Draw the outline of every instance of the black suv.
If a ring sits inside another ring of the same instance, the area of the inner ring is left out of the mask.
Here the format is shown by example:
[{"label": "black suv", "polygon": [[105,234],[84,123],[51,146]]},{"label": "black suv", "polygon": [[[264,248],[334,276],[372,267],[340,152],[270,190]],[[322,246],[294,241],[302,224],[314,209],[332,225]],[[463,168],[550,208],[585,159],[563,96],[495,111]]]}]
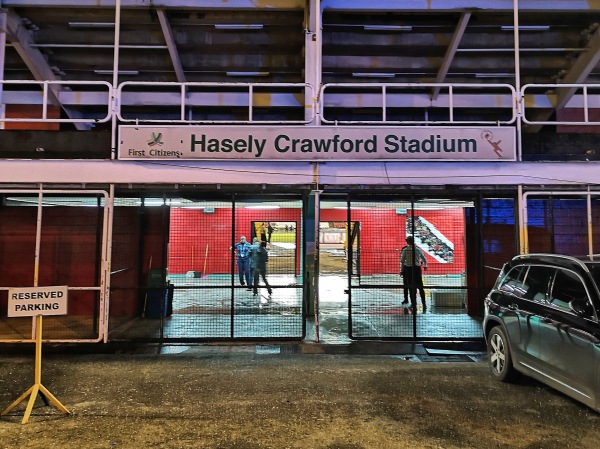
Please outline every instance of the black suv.
[{"label": "black suv", "polygon": [[553,254],[529,254],[515,257],[503,267],[495,286],[485,299],[485,317],[483,323],[483,330],[487,345],[488,362],[494,379],[505,382],[514,380],[518,373],[525,373],[600,412],[600,324],[598,320],[600,309],[600,262]]}]

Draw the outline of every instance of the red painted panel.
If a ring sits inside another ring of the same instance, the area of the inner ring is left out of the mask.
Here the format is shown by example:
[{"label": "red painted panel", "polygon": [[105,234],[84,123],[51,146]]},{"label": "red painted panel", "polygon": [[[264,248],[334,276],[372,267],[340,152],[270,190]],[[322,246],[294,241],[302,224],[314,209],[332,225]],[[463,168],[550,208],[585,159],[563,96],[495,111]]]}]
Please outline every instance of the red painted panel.
[{"label": "red painted panel", "polygon": [[[7,105],[6,110],[6,118],[35,118],[37,119],[42,117],[42,107],[38,105]],[[7,122],[4,129],[25,130],[60,130],[60,123],[37,122]],[[47,113],[47,117],[51,119],[56,119],[60,118],[60,110],[53,106],[48,106]]]},{"label": "red painted panel", "polygon": [[[395,209],[374,210],[352,210],[351,220],[361,222],[360,240],[361,262],[361,274],[365,275],[389,273],[399,273],[399,265],[400,251],[406,244],[406,214],[397,214]],[[464,213],[462,209],[446,209],[442,211],[415,210],[415,216],[423,217],[450,241],[454,244],[454,258],[452,263],[443,263],[435,259],[431,254],[427,253],[426,257],[428,261],[428,274],[460,274],[465,268],[464,219]],[[342,222],[347,221],[347,210],[327,209],[321,211],[321,222],[335,221]]]},{"label": "red painted panel", "polygon": [[[190,271],[197,271],[203,274],[231,274],[232,260],[232,253],[230,249],[232,242],[232,210],[228,208],[215,208],[213,213],[208,213],[203,210],[185,209],[171,209],[168,271],[172,274],[184,274]],[[290,221],[295,221],[300,229],[301,209],[284,208],[269,210],[260,210],[240,208],[236,209],[235,224],[236,228],[233,240],[237,242],[242,234],[251,242],[252,230],[252,222],[257,221],[265,222]],[[296,241],[296,260],[300,261],[300,242]],[[301,269],[297,262],[297,274]]]}]

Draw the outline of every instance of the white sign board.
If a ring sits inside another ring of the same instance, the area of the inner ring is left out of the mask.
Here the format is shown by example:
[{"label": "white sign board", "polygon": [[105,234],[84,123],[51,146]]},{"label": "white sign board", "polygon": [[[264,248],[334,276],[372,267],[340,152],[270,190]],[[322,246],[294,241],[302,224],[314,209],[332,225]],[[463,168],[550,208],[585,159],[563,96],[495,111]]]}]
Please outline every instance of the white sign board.
[{"label": "white sign board", "polygon": [[124,125],[119,128],[119,160],[204,160],[303,161],[508,161],[516,161],[516,133],[514,127],[405,127],[297,126],[146,126]]},{"label": "white sign board", "polygon": [[47,315],[67,315],[67,304],[68,286],[50,286],[47,287],[11,288],[8,292],[8,317],[17,317]]}]

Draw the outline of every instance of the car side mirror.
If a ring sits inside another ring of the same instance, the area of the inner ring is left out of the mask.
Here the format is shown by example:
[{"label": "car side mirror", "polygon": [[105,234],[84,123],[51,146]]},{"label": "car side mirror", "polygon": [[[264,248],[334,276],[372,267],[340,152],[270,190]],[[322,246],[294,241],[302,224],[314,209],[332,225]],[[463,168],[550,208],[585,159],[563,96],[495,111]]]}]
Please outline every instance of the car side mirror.
[{"label": "car side mirror", "polygon": [[591,308],[589,303],[586,298],[575,298],[569,302],[569,308],[575,313],[579,316],[585,317],[591,315]]}]

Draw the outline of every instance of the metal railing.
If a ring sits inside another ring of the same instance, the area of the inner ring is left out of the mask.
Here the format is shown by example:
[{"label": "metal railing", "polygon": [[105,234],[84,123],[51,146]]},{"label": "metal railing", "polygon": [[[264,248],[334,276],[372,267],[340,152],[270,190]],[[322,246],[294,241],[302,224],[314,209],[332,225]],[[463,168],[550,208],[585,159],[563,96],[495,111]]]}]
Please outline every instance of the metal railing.
[{"label": "metal railing", "polygon": [[[38,105],[41,98],[41,109],[39,117],[0,117],[0,122],[21,122],[36,123],[40,122],[53,123],[101,123],[110,121],[113,116],[112,106],[113,102],[112,95],[113,89],[111,83],[100,81],[58,81],[0,80],[0,90],[2,101],[6,103],[5,98],[14,95],[19,95],[19,104]],[[88,117],[82,116],[65,118],[55,117],[49,117],[49,106],[62,107],[79,104],[79,97],[86,93],[94,93],[94,106],[103,105],[107,110],[99,113],[97,107],[94,108],[93,114]],[[24,90],[23,86],[37,86],[38,90]],[[106,92],[99,95],[99,87],[106,87]],[[10,102],[14,105],[18,102]]]},{"label": "metal railing", "polygon": [[[0,80],[0,100],[5,104],[40,105],[39,115],[32,117],[0,116],[0,122],[59,123],[104,123],[114,119],[121,123],[224,124],[313,124],[318,113],[321,124],[401,125],[412,126],[445,125],[512,125],[520,118],[527,125],[600,125],[600,116],[594,115],[594,109],[600,109],[600,84],[526,84],[517,92],[511,84],[423,83],[331,83],[323,85],[316,96],[314,87],[306,83],[193,83],[123,82],[115,90],[109,82],[97,81],[56,81]],[[63,108],[69,117],[52,117],[51,106]],[[556,118],[550,118],[552,112],[563,109],[571,111]],[[77,117],[69,108],[77,109]],[[357,111],[363,116],[357,119]]]},{"label": "metal railing", "polygon": [[[523,101],[523,122],[530,125],[576,125],[583,126],[600,124],[600,114],[593,120],[590,115],[591,109],[600,109],[600,84],[557,84],[526,84],[521,89],[521,97]],[[535,104],[539,107],[543,106],[547,113],[533,119],[527,117],[527,104]],[[553,112],[564,108],[573,111],[573,116],[568,119],[550,119]],[[580,119],[576,119],[575,114],[581,114]]]},{"label": "metal railing", "polygon": [[[229,123],[242,124],[255,123],[268,124],[287,123],[306,124],[312,122],[315,116],[314,89],[308,83],[217,83],[189,82],[183,83],[173,82],[169,83],[147,82],[125,82],[118,85],[116,97],[117,101],[116,114],[119,121],[126,123],[163,123],[184,124],[207,123]],[[285,109],[287,113],[291,111],[298,115],[295,119],[277,118],[277,110]],[[234,112],[244,118],[231,118],[232,107],[238,109]],[[306,98],[311,98],[307,105]]]},{"label": "metal railing", "polygon": [[[483,124],[508,125],[514,123],[517,118],[516,90],[511,84],[417,83],[332,83],[321,86],[319,107],[322,123],[329,124],[343,124],[450,125]],[[477,106],[500,108],[505,111],[504,117],[478,118],[468,118],[466,113],[458,114],[462,110],[480,111]],[[354,112],[362,109],[373,116],[369,119],[344,119],[344,113],[350,110]],[[408,119],[399,117],[406,114],[408,110],[422,114],[422,118]]]}]

